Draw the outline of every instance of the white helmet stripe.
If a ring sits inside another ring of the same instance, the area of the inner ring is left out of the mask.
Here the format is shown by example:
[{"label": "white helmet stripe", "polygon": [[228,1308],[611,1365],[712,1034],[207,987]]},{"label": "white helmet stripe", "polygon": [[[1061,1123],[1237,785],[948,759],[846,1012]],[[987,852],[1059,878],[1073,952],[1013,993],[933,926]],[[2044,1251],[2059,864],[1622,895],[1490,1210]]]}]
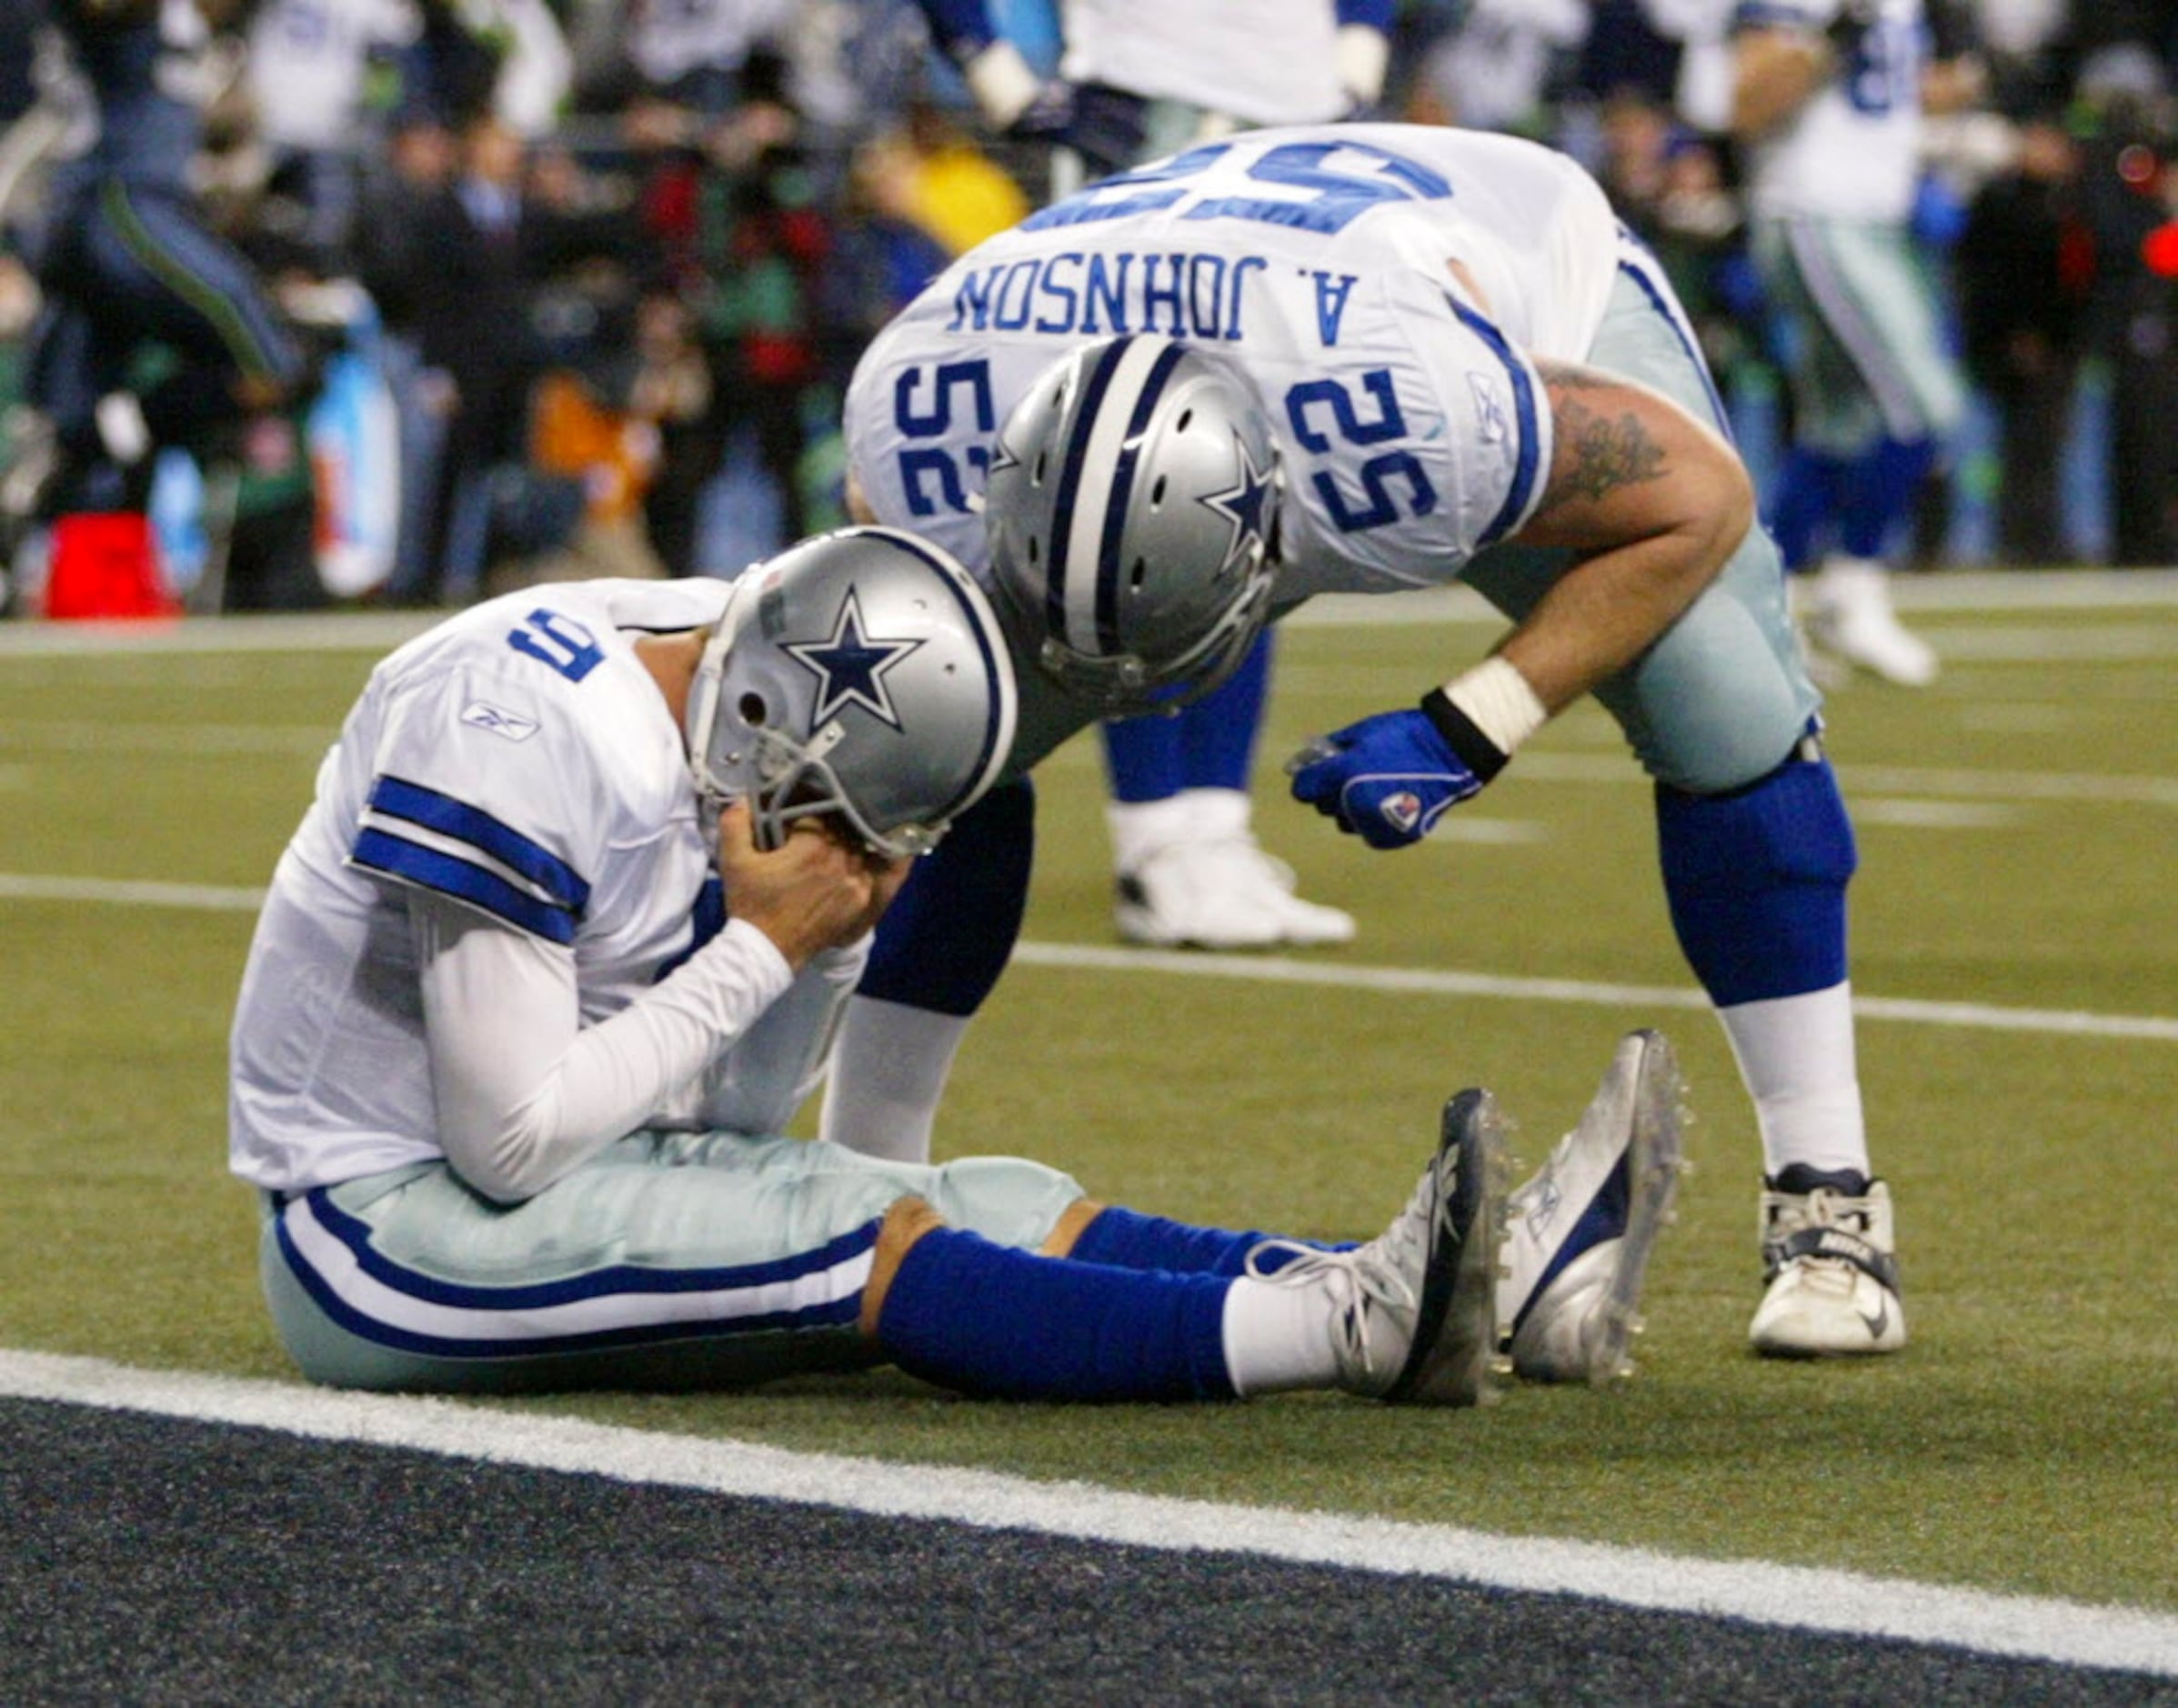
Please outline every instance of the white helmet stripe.
[{"label": "white helmet stripe", "polygon": [[1062,527],[1055,537],[1049,574],[1050,618],[1067,645],[1091,657],[1108,657],[1119,649],[1113,628],[1119,565],[1107,561],[1109,544],[1120,537],[1131,492],[1136,446],[1182,347],[1162,338],[1133,337],[1119,341],[1104,351],[1082,382],[1088,391],[1065,453],[1056,512]]}]

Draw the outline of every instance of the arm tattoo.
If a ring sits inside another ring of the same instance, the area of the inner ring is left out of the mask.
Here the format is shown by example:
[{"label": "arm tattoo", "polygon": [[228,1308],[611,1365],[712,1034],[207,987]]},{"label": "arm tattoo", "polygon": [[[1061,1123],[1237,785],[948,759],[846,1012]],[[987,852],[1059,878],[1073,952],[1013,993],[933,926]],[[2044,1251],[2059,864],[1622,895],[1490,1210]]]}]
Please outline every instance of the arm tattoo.
[{"label": "arm tattoo", "polygon": [[1586,407],[1566,393],[1580,388],[1602,388],[1614,382],[1580,367],[1553,366],[1546,377],[1561,392],[1556,409],[1557,462],[1548,502],[1571,498],[1600,499],[1616,488],[1664,477],[1666,455],[1636,415],[1627,411],[1613,418]]}]

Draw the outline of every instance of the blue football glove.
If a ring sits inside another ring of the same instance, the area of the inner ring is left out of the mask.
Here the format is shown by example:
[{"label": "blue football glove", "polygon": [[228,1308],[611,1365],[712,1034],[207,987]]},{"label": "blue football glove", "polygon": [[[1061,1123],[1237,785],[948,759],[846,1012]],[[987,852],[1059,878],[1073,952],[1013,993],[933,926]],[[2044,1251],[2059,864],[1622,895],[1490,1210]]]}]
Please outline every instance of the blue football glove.
[{"label": "blue football glove", "polygon": [[1477,793],[1502,768],[1506,758],[1437,689],[1417,709],[1376,714],[1321,738],[1287,762],[1293,797],[1335,820],[1342,832],[1359,835],[1372,849],[1409,847],[1427,836],[1448,809]]}]

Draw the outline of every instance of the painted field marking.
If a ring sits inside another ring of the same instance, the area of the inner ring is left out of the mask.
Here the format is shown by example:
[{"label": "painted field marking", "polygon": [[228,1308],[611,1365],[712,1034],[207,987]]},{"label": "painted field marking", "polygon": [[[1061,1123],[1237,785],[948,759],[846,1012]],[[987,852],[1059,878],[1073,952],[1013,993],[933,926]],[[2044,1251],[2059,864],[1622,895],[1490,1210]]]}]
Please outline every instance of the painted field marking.
[{"label": "painted field marking", "polygon": [[[259,614],[153,621],[0,622],[0,657],[69,657],[124,653],[271,652],[298,650],[387,650],[454,614],[447,611]],[[1893,577],[1893,598],[1900,608],[1911,612],[1997,612],[2165,608],[2178,605],[2178,569],[2155,570],[1951,571]],[[1456,585],[1385,595],[1331,594],[1316,597],[1280,623],[1285,628],[1339,628],[1436,624],[1502,624],[1506,620],[1470,588]]]},{"label": "painted field marking", "polygon": [[1367,1571],[1450,1579],[1532,1592],[1573,1594],[1632,1607],[1967,1648],[1981,1653],[2178,1675],[2178,1616],[1744,1561],[1711,1562],[1613,1545],[1506,1537],[1450,1526],[1131,1494],[1079,1482],[1041,1482],[1002,1473],[800,1452],[729,1440],[665,1434],[571,1419],[511,1413],[446,1401],[341,1392],[266,1381],[135,1369],[101,1360],[0,1351],[0,1394],[218,1423],[641,1483],[1186,1552],[1225,1552]]},{"label": "painted field marking", "polygon": [[[1708,1010],[1709,998],[1695,988],[1620,985],[1579,980],[1511,977],[1435,970],[1341,966],[1278,958],[1024,941],[1016,948],[1014,960],[1040,967],[1220,978],[1387,993],[1450,996],[1629,1008]],[[1855,995],[1852,1012],[1861,1020],[1995,1030],[2178,1042],[2178,1019],[2027,1009]]]},{"label": "painted field marking", "polygon": [[[1024,940],[1016,946],[1014,960],[1029,966],[1103,972],[1212,978],[1394,994],[1460,997],[1629,1008],[1707,1010],[1709,999],[1697,989],[1505,976],[1442,970],[1340,965],[1258,955],[1227,955]],[[1852,1010],[1861,1020],[2004,1031],[2178,1042],[2178,1019],[2030,1009],[1855,995]],[[253,888],[0,873],[0,900],[55,901],[248,913],[261,907],[266,891]]]},{"label": "painted field marking", "polygon": [[[1998,801],[2082,801],[2105,804],[2178,808],[2178,779],[2152,775],[1994,770],[1848,763],[1840,767],[1841,779],[1855,805],[1873,796],[1943,797]],[[96,724],[29,721],[0,726],[0,751],[20,756],[42,751],[101,754],[292,753],[308,756],[321,755],[338,735],[335,725],[173,724]],[[1650,787],[1650,778],[1624,753],[1547,750],[1524,751],[1514,780]],[[1041,769],[1069,759],[1077,769],[1095,761],[1089,749],[1068,747]],[[1460,839],[1460,815],[1451,815],[1438,834]],[[1480,833],[1464,840],[1512,839]]]}]

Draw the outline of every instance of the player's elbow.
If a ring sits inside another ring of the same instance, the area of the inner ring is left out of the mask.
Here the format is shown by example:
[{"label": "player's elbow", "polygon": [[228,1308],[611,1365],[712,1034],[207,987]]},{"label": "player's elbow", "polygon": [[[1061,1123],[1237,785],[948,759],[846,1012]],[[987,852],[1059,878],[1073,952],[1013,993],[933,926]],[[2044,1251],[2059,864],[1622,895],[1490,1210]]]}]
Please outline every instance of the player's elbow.
[{"label": "player's elbow", "polygon": [[520,1168],[506,1169],[472,1160],[468,1164],[452,1163],[455,1173],[474,1191],[501,1208],[512,1208],[537,1195],[549,1181]]},{"label": "player's elbow", "polygon": [[1688,566],[1701,588],[1718,576],[1756,523],[1757,508],[1754,487],[1742,461],[1720,439],[1688,484],[1680,529],[1689,541]]},{"label": "player's elbow", "polygon": [[1752,480],[1743,463],[1735,456],[1729,456],[1719,478],[1719,489],[1711,513],[1712,545],[1714,560],[1711,572],[1712,578],[1737,550],[1757,521],[1757,500]]},{"label": "player's elbow", "polygon": [[522,1130],[507,1128],[487,1133],[462,1133],[442,1130],[441,1142],[450,1168],[470,1189],[497,1205],[508,1208],[528,1201],[552,1183],[562,1170],[551,1154]]}]

